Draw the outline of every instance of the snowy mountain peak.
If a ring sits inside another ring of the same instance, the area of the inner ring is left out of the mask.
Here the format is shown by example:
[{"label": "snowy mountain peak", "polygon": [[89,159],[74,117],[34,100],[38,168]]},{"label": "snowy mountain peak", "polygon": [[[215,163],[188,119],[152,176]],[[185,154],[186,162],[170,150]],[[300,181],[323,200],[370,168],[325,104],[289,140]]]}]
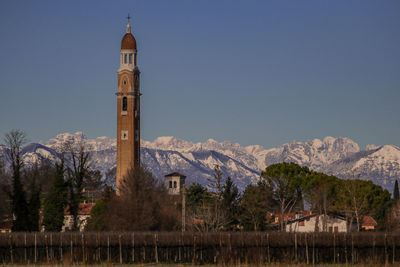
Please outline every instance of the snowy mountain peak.
[{"label": "snowy mountain peak", "polygon": [[157,149],[169,150],[178,149],[185,149],[192,146],[193,144],[189,142],[176,138],[172,136],[162,136],[164,137],[159,137],[156,139],[151,143],[146,143],[149,147]]},{"label": "snowy mountain peak", "polygon": [[219,143],[217,141],[211,138],[210,138],[205,142],[208,144],[214,144]]},{"label": "snowy mountain peak", "polygon": [[371,150],[375,150],[381,147],[373,144],[367,144],[365,149],[366,151]]},{"label": "snowy mountain peak", "polygon": [[391,160],[400,161],[400,148],[397,147],[393,145],[385,145],[377,149],[374,153],[369,156],[374,157],[380,157],[385,159],[386,160]]},{"label": "snowy mountain peak", "polygon": [[[188,182],[207,183],[207,178],[212,177],[215,163],[221,166],[225,178],[229,175],[242,190],[249,183],[257,181],[261,171],[271,164],[283,162],[293,162],[320,172],[335,175],[342,178],[352,178],[369,179],[389,190],[393,189],[393,182],[400,177],[400,148],[393,145],[377,146],[369,145],[366,150],[361,151],[357,143],[347,138],[340,137],[336,138],[329,136],[322,139],[315,139],[303,142],[294,142],[285,144],[280,147],[267,149],[259,145],[243,146],[229,141],[219,142],[213,139],[209,139],[205,142],[193,143],[170,136],[156,138],[153,142],[141,140],[141,153],[143,165],[149,168],[161,179],[165,174],[175,171],[181,172],[188,176]],[[64,143],[70,141],[83,141],[91,153],[94,168],[101,170],[103,174],[116,166],[116,139],[104,136],[89,140],[82,132],[59,134],[44,145],[38,144],[30,144],[23,149],[23,158],[26,163],[32,163],[44,160],[56,160],[59,156],[56,151]],[[0,145],[0,156],[5,155],[9,149]]]},{"label": "snowy mountain peak", "polygon": [[325,147],[326,148],[331,151],[340,151],[355,152],[359,152],[360,150],[359,145],[355,142],[348,138],[346,138],[340,137],[336,138],[328,136],[324,138],[322,142]]},{"label": "snowy mountain peak", "polygon": [[46,146],[53,148],[55,148],[59,146],[64,143],[69,142],[79,142],[86,139],[86,137],[83,132],[79,131],[74,134],[69,133],[65,133],[59,134],[54,138],[51,139],[47,141]]}]

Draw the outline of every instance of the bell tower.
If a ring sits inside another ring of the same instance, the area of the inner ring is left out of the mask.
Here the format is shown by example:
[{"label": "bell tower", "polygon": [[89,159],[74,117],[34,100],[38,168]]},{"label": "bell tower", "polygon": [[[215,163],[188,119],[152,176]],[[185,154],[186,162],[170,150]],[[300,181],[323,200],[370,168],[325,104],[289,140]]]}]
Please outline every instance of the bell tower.
[{"label": "bell tower", "polygon": [[137,63],[137,50],[136,41],[132,33],[128,14],[128,22],[126,32],[121,41],[120,60],[120,66],[118,70],[118,90],[116,94],[117,98],[117,160],[116,179],[117,193],[122,180],[130,168],[136,168],[140,166],[140,80],[140,72]]}]

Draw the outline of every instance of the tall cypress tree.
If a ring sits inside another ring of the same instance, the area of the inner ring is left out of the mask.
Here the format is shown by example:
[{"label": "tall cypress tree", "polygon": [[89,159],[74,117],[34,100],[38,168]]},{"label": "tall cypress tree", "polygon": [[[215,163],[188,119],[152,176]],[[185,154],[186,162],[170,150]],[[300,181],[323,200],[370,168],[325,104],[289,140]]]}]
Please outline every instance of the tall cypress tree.
[{"label": "tall cypress tree", "polygon": [[395,200],[399,200],[399,188],[397,178],[394,185],[393,198]]},{"label": "tall cypress tree", "polygon": [[26,198],[26,194],[23,188],[20,178],[20,171],[15,172],[14,170],[12,180],[13,178],[13,190],[10,196],[12,205],[12,211],[15,219],[13,222],[12,231],[28,231],[30,227],[29,226],[29,220],[28,216],[29,212],[28,206]]},{"label": "tall cypress tree", "polygon": [[41,206],[40,198],[41,192],[41,186],[37,184],[36,180],[35,176],[30,186],[30,195],[28,203],[29,215],[28,213],[29,225],[28,230],[31,231],[39,231],[40,208]]},{"label": "tall cypress tree", "polygon": [[226,181],[224,186],[224,190],[222,196],[222,209],[224,210],[227,222],[226,229],[229,230],[234,230],[234,228],[238,223],[238,217],[239,197],[239,193],[238,189],[229,176]]},{"label": "tall cypress tree", "polygon": [[62,230],[64,219],[64,210],[66,202],[67,192],[67,186],[64,177],[65,169],[63,159],[61,163],[57,163],[56,166],[54,178],[50,188],[49,194],[47,198],[45,199],[43,215],[43,223],[46,231],[51,231],[58,232]]}]

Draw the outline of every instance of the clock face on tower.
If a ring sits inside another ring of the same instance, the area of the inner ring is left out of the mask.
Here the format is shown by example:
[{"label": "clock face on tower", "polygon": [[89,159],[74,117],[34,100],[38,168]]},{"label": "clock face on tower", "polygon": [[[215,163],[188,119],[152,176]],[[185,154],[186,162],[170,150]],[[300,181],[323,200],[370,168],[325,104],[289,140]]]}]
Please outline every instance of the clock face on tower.
[{"label": "clock face on tower", "polygon": [[128,131],[123,131],[125,130],[121,131],[121,140],[128,140]]}]

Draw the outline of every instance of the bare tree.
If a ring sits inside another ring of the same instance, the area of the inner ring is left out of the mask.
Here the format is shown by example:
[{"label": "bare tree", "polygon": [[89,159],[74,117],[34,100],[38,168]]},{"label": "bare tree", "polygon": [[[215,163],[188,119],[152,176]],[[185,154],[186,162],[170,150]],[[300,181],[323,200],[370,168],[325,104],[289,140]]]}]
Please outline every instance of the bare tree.
[{"label": "bare tree", "polygon": [[368,193],[362,185],[360,180],[348,180],[344,182],[344,188],[343,193],[341,196],[341,200],[342,208],[345,212],[349,222],[349,231],[351,231],[352,225],[355,218],[357,226],[357,231],[361,230],[362,217],[365,213],[368,207]]},{"label": "bare tree", "polygon": [[191,216],[194,221],[193,226],[195,230],[200,231],[206,232],[213,231],[219,231],[224,230],[233,220],[229,218],[227,210],[224,210],[223,206],[223,202],[224,186],[222,177],[223,173],[217,164],[214,168],[214,172],[213,177],[208,179],[209,183],[208,187],[210,191],[202,200],[202,204],[191,209]]},{"label": "bare tree", "polygon": [[104,217],[105,229],[115,231],[135,231],[158,230],[177,230],[180,226],[180,210],[175,206],[173,197],[168,194],[164,184],[160,183],[149,170],[140,167],[138,168],[130,169],[121,183],[120,194],[114,196],[107,206],[106,213]]},{"label": "bare tree", "polygon": [[13,225],[13,231],[28,231],[30,223],[27,215],[29,214],[28,205],[25,192],[21,181],[21,174],[23,166],[23,161],[21,155],[22,146],[26,143],[26,135],[23,131],[19,130],[13,130],[5,135],[5,141],[6,145],[9,149],[9,153],[7,155],[10,161],[12,170],[12,189],[9,193],[11,201],[11,208],[13,215],[15,219]]},{"label": "bare tree", "polygon": [[226,211],[220,208],[220,206],[215,203],[215,199],[211,198],[201,200],[201,205],[191,209],[190,212],[189,217],[192,218],[192,226],[194,230],[202,232],[211,232],[220,231],[224,229],[226,225],[232,222],[228,217]]},{"label": "bare tree", "polygon": [[75,143],[73,142],[69,142],[64,145],[64,152],[68,161],[67,174],[67,182],[69,189],[69,199],[68,204],[70,213],[73,217],[73,230],[78,230],[78,219],[79,207],[82,200],[82,193],[84,188],[85,182],[90,176],[91,172],[91,161],[90,154],[85,145],[84,142]]},{"label": "bare tree", "polygon": [[9,149],[10,150],[8,154],[7,155],[9,158],[14,176],[16,176],[20,177],[21,175],[21,171],[23,166],[23,162],[21,156],[21,154],[22,146],[27,142],[26,135],[23,131],[19,130],[11,130],[11,131],[5,134],[5,140],[4,140],[6,145]]},{"label": "bare tree", "polygon": [[212,178],[208,178],[209,184],[208,186],[211,191],[212,194],[219,200],[221,200],[222,199],[223,191],[224,188],[222,176],[223,174],[219,166],[220,165],[215,165],[214,169],[214,173]]}]

